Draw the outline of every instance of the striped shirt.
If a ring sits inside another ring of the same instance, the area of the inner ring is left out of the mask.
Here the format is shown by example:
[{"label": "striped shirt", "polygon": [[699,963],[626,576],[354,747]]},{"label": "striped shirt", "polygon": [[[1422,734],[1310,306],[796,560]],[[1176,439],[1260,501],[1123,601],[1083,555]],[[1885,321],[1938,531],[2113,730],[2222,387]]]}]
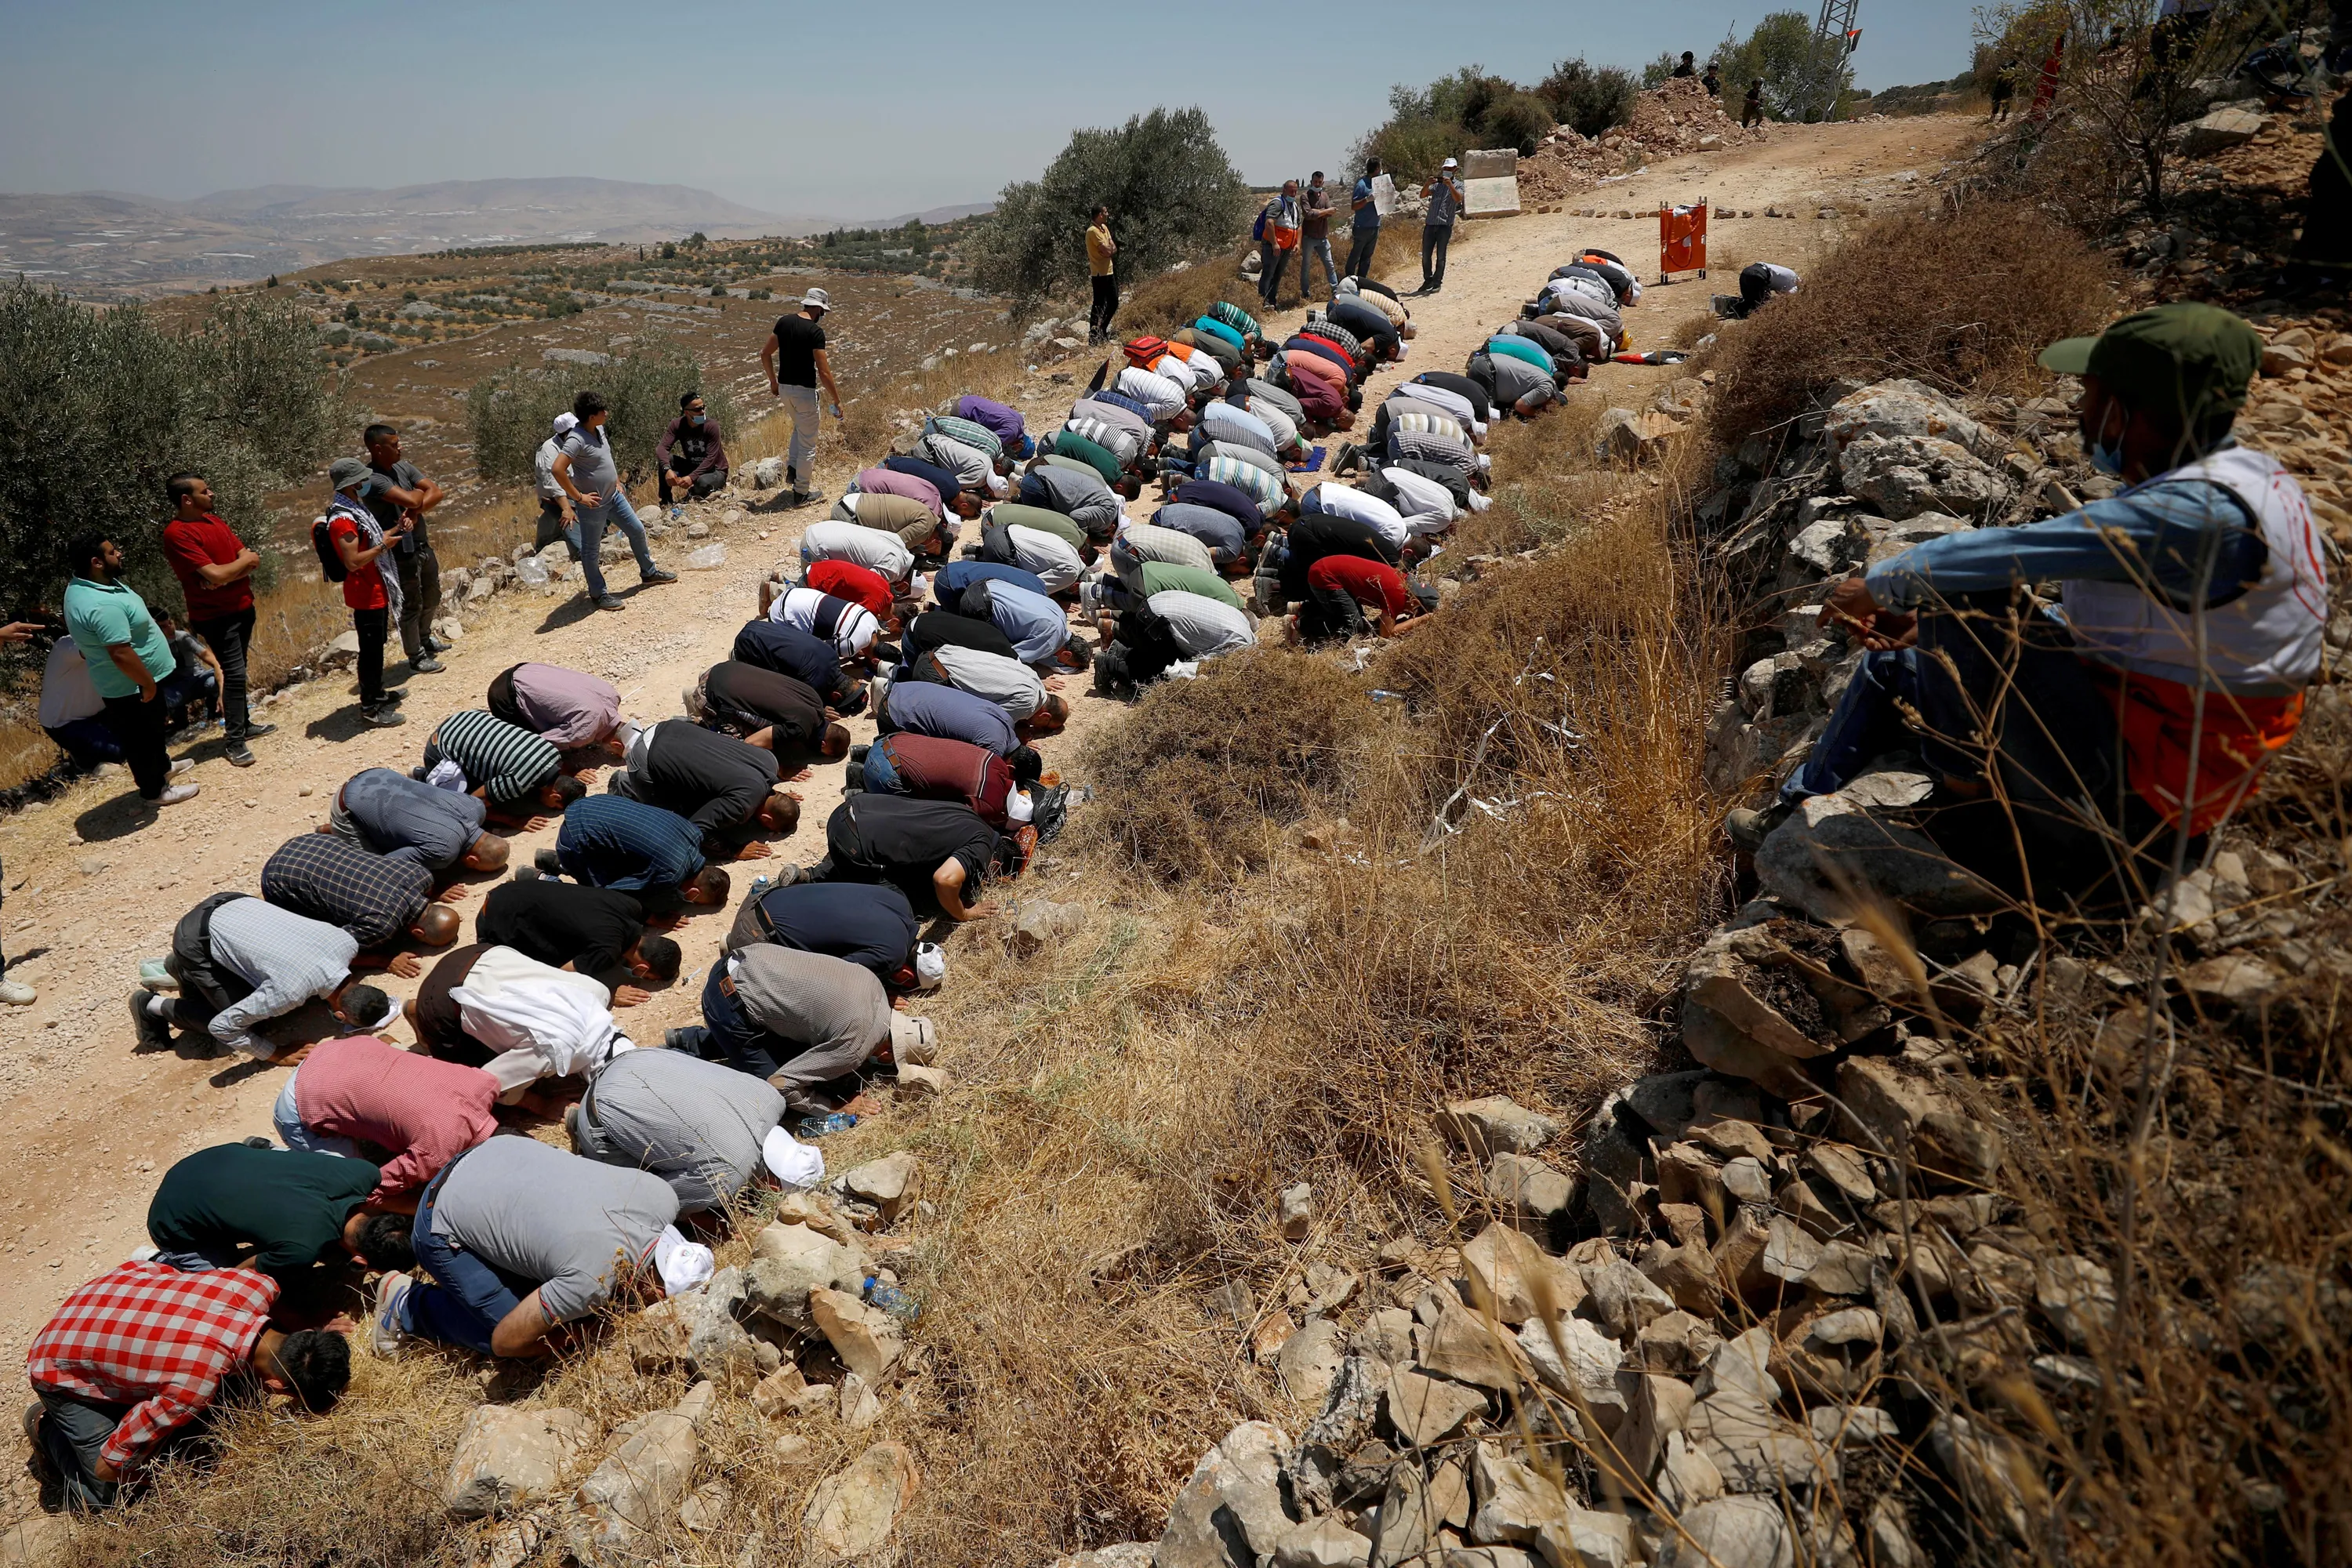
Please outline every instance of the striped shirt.
[{"label": "striped shirt", "polygon": [[1278,479],[1284,470],[1279,459],[1269,452],[1245,443],[1211,439],[1197,442],[1194,451],[1195,461],[1200,462],[1223,458],[1252,467]]},{"label": "striped shirt", "polygon": [[254,898],[238,898],[216,907],[208,921],[207,950],[213,962],[254,988],[247,995],[217,1013],[206,1027],[225,1046],[256,1057],[269,1057],[274,1049],[251,1033],[254,1025],[289,1013],[312,998],[331,992],[347,978],[361,944],[346,931]]},{"label": "striped shirt", "polygon": [[769,620],[799,629],[830,644],[844,658],[857,656],[873,645],[880,626],[873,614],[856,604],[810,588],[794,587],[777,596],[770,606]]},{"label": "striped shirt", "polygon": [[1245,339],[1262,337],[1262,330],[1256,319],[1231,302],[1219,301],[1209,308],[1205,314],[1209,320],[1223,323],[1240,332]]},{"label": "striped shirt", "polygon": [[1003,444],[996,433],[976,421],[955,416],[938,416],[926,420],[926,433],[937,434],[964,446],[982,451],[992,458],[1003,457]]},{"label": "striped shirt", "polygon": [[478,710],[455,713],[442,721],[428,746],[425,761],[428,769],[441,759],[454,762],[463,770],[469,788],[480,790],[491,804],[513,803],[552,783],[561,770],[561,752],[555,743],[526,729],[501,721],[488,711]]},{"label": "striped shirt", "polygon": [[1068,417],[1073,426],[1082,419],[1097,422],[1124,430],[1134,437],[1139,447],[1150,441],[1154,432],[1150,420],[1129,400],[1097,393],[1077,400],[1072,405]]},{"label": "striped shirt", "polygon": [[1467,443],[1455,441],[1440,435],[1391,428],[1388,440],[1388,456],[1394,460],[1415,460],[1433,464],[1467,476],[1477,471],[1476,455]]},{"label": "striped shirt", "polygon": [[1322,338],[1339,346],[1352,359],[1360,360],[1363,356],[1361,339],[1319,311],[1310,316],[1300,330],[1308,334]]},{"label": "striped shirt", "polygon": [[705,865],[702,830],[674,812],[612,794],[586,796],[566,810],[557,841],[557,855],[565,874],[589,885],[625,891],[668,890],[692,879]]},{"label": "striped shirt", "polygon": [[28,1352],[27,1372],[33,1386],[95,1404],[131,1406],[99,1452],[128,1478],[137,1475],[162,1441],[215,1402],[227,1376],[247,1364],[280,1289],[277,1282],[248,1268],[185,1271],[158,1262],[124,1261],[70,1294],[36,1339]]},{"label": "striped shirt", "polygon": [[1120,372],[1115,384],[1116,390],[1141,405],[1156,424],[1171,419],[1182,411],[1188,401],[1187,390],[1167,377],[1131,366]]},{"label": "striped shirt", "polygon": [[362,947],[375,947],[394,940],[422,913],[432,895],[434,872],[418,861],[379,855],[340,836],[312,832],[289,839],[266,861],[260,875],[261,895],[268,903],[347,931]]},{"label": "striped shirt", "polygon": [[1286,488],[1283,480],[1261,468],[1228,457],[1217,456],[1209,459],[1200,471],[1199,477],[1236,488],[1250,495],[1262,510],[1269,512],[1279,509],[1286,498]]},{"label": "striped shirt", "polygon": [[1189,533],[1148,523],[1134,523],[1126,528],[1113,543],[1111,557],[1114,568],[1124,580],[1144,561],[1193,566],[1213,573],[1216,565],[1209,548]]},{"label": "striped shirt", "polygon": [[1274,431],[1265,422],[1245,409],[1227,401],[1220,400],[1210,403],[1202,411],[1200,428],[1213,441],[1252,447],[1272,457],[1279,448]]},{"label": "striped shirt", "polygon": [[1409,398],[1385,406],[1390,429],[1435,435],[1466,445],[1470,444],[1470,434],[1466,428],[1451,416]]}]

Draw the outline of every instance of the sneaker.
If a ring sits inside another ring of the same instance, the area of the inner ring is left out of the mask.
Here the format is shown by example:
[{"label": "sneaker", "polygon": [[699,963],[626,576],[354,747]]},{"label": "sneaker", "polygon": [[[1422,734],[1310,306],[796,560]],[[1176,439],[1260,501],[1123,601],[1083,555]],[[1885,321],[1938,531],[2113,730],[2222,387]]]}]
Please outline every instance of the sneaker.
[{"label": "sneaker", "polygon": [[372,726],[383,728],[399,727],[406,722],[404,714],[401,713],[394,703],[388,700],[383,704],[374,707],[362,706],[361,716],[363,722]]},{"label": "sneaker", "polygon": [[37,1002],[37,994],[34,987],[20,981],[0,979],[0,1005],[28,1006]]},{"label": "sneaker", "polygon": [[401,1307],[406,1294],[415,1285],[414,1278],[404,1272],[387,1272],[379,1280],[376,1295],[374,1321],[370,1333],[370,1347],[375,1355],[384,1360],[397,1360],[409,1335],[400,1325]]},{"label": "sneaker", "polygon": [[172,761],[167,770],[167,777],[175,776],[193,771],[195,765],[193,759],[183,757]]},{"label": "sneaker", "polygon": [[267,1136],[257,1135],[249,1135],[240,1141],[245,1147],[265,1150],[272,1150],[278,1147],[274,1141]]},{"label": "sneaker", "polygon": [[1752,855],[1759,848],[1764,839],[1781,825],[1794,810],[1793,805],[1784,801],[1778,801],[1761,809],[1736,808],[1726,814],[1723,825],[1727,836],[1738,849]]},{"label": "sneaker", "polygon": [[153,804],[163,806],[173,805],[194,798],[200,794],[201,786],[194,784],[172,785],[155,798]]},{"label": "sneaker", "polygon": [[245,731],[245,740],[248,741],[265,736],[276,732],[278,726],[272,723],[258,721],[249,721]]},{"label": "sneaker", "polygon": [[543,874],[534,866],[525,865],[513,868],[510,879],[519,882],[528,882],[541,879]]},{"label": "sneaker", "polygon": [[797,506],[824,500],[827,493],[814,488],[804,489],[795,489],[791,492],[793,505]]},{"label": "sneaker", "polygon": [[130,994],[129,1005],[140,1047],[156,1047],[168,1046],[172,1039],[171,1026],[165,1020],[154,1016],[149,1009],[149,1004],[155,999],[154,994],[141,986]]},{"label": "sneaker", "polygon": [[245,743],[239,742],[230,746],[225,752],[225,758],[231,765],[241,768],[255,765],[256,758]]},{"label": "sneaker", "polygon": [[444,672],[446,667],[428,653],[409,660],[410,669],[416,674],[435,674]]},{"label": "sneaker", "polygon": [[31,1447],[31,1467],[37,1484],[44,1489],[58,1485],[61,1479],[41,1436],[42,1426],[47,1415],[46,1406],[37,1401],[25,1409],[22,1425]]},{"label": "sneaker", "polygon": [[542,873],[551,877],[560,876],[562,872],[562,864],[557,851],[551,848],[540,848],[533,855],[533,866]]},{"label": "sneaker", "polygon": [[454,644],[435,637],[427,637],[425,640],[425,650],[431,654],[437,654],[450,650]]},{"label": "sneaker", "polygon": [[677,574],[662,569],[656,568],[651,571],[641,574],[641,582],[648,585],[676,583],[678,579]]},{"label": "sneaker", "polygon": [[608,593],[595,597],[592,602],[596,609],[603,611],[618,612],[625,610],[626,606],[621,600]]},{"label": "sneaker", "polygon": [[563,1125],[567,1140],[576,1148],[578,1142],[577,1129],[580,1113],[580,1105],[576,1101],[566,1105],[563,1117]]},{"label": "sneaker", "polygon": [[180,990],[179,981],[169,973],[167,959],[142,960],[139,976],[141,985],[152,993],[172,993]]}]

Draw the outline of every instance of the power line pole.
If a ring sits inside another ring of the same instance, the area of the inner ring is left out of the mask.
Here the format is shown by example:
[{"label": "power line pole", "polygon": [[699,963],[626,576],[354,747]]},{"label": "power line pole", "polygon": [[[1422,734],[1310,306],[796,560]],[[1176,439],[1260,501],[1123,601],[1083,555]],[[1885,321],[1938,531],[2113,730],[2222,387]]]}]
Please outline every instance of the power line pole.
[{"label": "power line pole", "polygon": [[1803,110],[1806,121],[1828,121],[1833,114],[1846,78],[1846,61],[1861,34],[1854,22],[1860,0],[1822,0],[1814,37]]}]

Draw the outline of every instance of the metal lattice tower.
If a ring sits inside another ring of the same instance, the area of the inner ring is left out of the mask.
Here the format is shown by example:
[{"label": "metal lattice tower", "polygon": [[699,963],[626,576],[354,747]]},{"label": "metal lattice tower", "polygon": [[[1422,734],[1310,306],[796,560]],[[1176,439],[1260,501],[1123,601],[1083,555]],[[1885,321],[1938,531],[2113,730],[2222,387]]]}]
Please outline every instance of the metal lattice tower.
[{"label": "metal lattice tower", "polygon": [[1825,121],[1834,112],[1854,31],[1859,0],[1822,0],[1814,37],[1804,109],[1805,119]]}]

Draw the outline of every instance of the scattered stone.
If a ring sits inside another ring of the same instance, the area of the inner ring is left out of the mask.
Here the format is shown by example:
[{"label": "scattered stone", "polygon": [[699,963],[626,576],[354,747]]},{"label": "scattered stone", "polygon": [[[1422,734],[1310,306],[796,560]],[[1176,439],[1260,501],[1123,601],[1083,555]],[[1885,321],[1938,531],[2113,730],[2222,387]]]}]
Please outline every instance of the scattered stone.
[{"label": "scattered stone", "polygon": [[1389,1423],[1410,1447],[1430,1447],[1453,1436],[1465,1421],[1487,1412],[1486,1396],[1459,1383],[1431,1377],[1417,1371],[1401,1368],[1393,1373],[1385,1390],[1385,1408]]},{"label": "scattered stone", "polygon": [[808,1384],[797,1364],[785,1363],[761,1379],[750,1394],[751,1403],[763,1417],[773,1419],[789,1412],[791,1403]]},{"label": "scattered stone", "polygon": [[1516,1229],[1498,1223],[1491,1225],[1464,1248],[1461,1256],[1471,1279],[1504,1322],[1516,1326],[1538,1316],[1553,1316],[1571,1311],[1584,1300],[1587,1288],[1578,1272]]},{"label": "scattered stone", "polygon": [[443,1491],[444,1505],[457,1518],[485,1518],[556,1491],[563,1475],[594,1436],[593,1425],[585,1415],[566,1408],[526,1409],[485,1404],[471,1411],[459,1435]]},{"label": "scattered stone", "polygon": [[1559,1124],[1552,1119],[1524,1108],[1507,1097],[1494,1096],[1450,1104],[1432,1120],[1438,1133],[1470,1152],[1474,1158],[1484,1160],[1499,1153],[1532,1154],[1559,1131]]},{"label": "scattered stone", "polygon": [[1172,1505],[1169,1522],[1154,1553],[1155,1568],[1255,1568],[1260,1556],[1270,1556],[1297,1522],[1286,1509],[1281,1482],[1291,1447],[1280,1430],[1263,1421],[1240,1425],[1203,1456]]},{"label": "scattered stone", "polygon": [[1679,1516],[1679,1532],[1670,1532],[1666,1548],[1658,1561],[1658,1568],[1785,1568],[1796,1561],[1794,1546],[1779,1502],[1771,1497],[1731,1495],[1700,1502]]},{"label": "scattered stone", "polygon": [[815,1327],[824,1334],[845,1367],[872,1384],[878,1383],[905,1350],[898,1320],[889,1313],[866,1304],[855,1294],[830,1289],[815,1289],[808,1294],[809,1310]]},{"label": "scattered stone", "polygon": [[1320,1405],[1336,1378],[1344,1357],[1341,1330],[1333,1319],[1318,1316],[1309,1321],[1284,1343],[1276,1359],[1277,1373],[1292,1397],[1305,1405]]},{"label": "scattered stone", "polygon": [[[579,1526],[589,1550],[581,1556],[600,1553],[629,1554],[639,1537],[661,1531],[684,1498],[700,1447],[695,1415],[709,1404],[705,1394],[690,1410],[684,1400],[678,1406],[625,1421],[614,1430],[619,1442],[574,1493]],[[698,1384],[689,1400],[710,1385]]]},{"label": "scattered stone", "polygon": [[1441,1308],[1435,1321],[1416,1331],[1417,1360],[1427,1371],[1486,1388],[1506,1391],[1524,1382],[1531,1373],[1526,1358],[1507,1331],[1465,1309],[1449,1305]]},{"label": "scattered stone", "polygon": [[2234,108],[2221,108],[2175,129],[2177,153],[2188,158],[2205,158],[2249,142],[2263,132],[2266,123],[2263,115]]},{"label": "scattered stone", "polygon": [[2013,1539],[2022,1545],[2034,1541],[2033,1518],[2048,1501],[2038,1473],[2011,1438],[1953,1412],[1938,1416],[1928,1427],[1927,1447],[1961,1498],[1978,1517],[1997,1517]]},{"label": "scattered stone", "polygon": [[1696,1403],[1683,1428],[1694,1446],[1713,1463],[1728,1492],[1778,1496],[1789,1489],[1808,1487],[1837,1479],[1835,1457],[1822,1452],[1808,1432],[1775,1414],[1767,1405],[1735,1388],[1722,1388]]},{"label": "scattered stone", "polygon": [[837,1400],[837,1414],[845,1427],[853,1432],[865,1430],[880,1417],[880,1402],[877,1391],[858,1373],[851,1372],[845,1374],[839,1387]]},{"label": "scattered stone", "polygon": [[1675,1301],[1623,1258],[1612,1256],[1604,1261],[1584,1267],[1583,1275],[1592,1313],[1608,1333],[1621,1343],[1633,1337],[1643,1325],[1677,1309]]},{"label": "scattered stone", "polygon": [[694,1491],[680,1509],[679,1522],[689,1532],[705,1533],[719,1527],[723,1522],[732,1498],[732,1489],[723,1478],[707,1483]]},{"label": "scattered stone", "polygon": [[1533,1321],[1521,1328],[1517,1345],[1538,1380],[1564,1397],[1579,1400],[1600,1415],[1605,1425],[1612,1425],[1624,1404],[1616,1380],[1624,1357],[1620,1346],[1582,1318],[1569,1317],[1554,1325]]},{"label": "scattered stone", "polygon": [[1850,916],[1850,888],[1864,888],[1924,919],[1990,913],[2001,905],[1998,891],[1953,862],[1922,832],[1885,818],[1840,794],[1810,797],[1765,840],[1754,858],[1761,891],[1824,922],[1842,923]]},{"label": "scattered stone", "polygon": [[913,1153],[902,1150],[885,1158],[855,1167],[838,1178],[838,1184],[848,1195],[879,1208],[884,1225],[891,1225],[919,1194],[919,1163]]},{"label": "scattered stone", "polygon": [[745,1273],[746,1295],[751,1310],[789,1329],[814,1328],[808,1306],[810,1293],[816,1289],[830,1289],[854,1294],[861,1290],[867,1270],[864,1253],[800,1224],[779,1224],[766,1226],[754,1239],[754,1258]]},{"label": "scattered stone", "polygon": [[815,1563],[830,1564],[859,1558],[880,1550],[919,1488],[920,1474],[911,1452],[900,1443],[884,1441],[871,1447],[848,1467],[822,1481],[814,1492],[803,1518],[803,1535],[809,1555]]},{"label": "scattered stone", "polygon": [[1278,1541],[1272,1554],[1272,1568],[1365,1568],[1370,1562],[1371,1542],[1331,1515],[1297,1524]]},{"label": "scattered stone", "polygon": [[2034,1267],[2034,1300],[2045,1319],[2077,1349],[2095,1349],[2105,1342],[2112,1325],[2117,1299],[2110,1269],[2078,1254],[2037,1261]]},{"label": "scattered stone", "polygon": [[1278,1197],[1277,1226],[1284,1240],[1304,1241],[1311,1231],[1314,1220],[1313,1191],[1310,1184],[1301,1182],[1282,1191]]}]

